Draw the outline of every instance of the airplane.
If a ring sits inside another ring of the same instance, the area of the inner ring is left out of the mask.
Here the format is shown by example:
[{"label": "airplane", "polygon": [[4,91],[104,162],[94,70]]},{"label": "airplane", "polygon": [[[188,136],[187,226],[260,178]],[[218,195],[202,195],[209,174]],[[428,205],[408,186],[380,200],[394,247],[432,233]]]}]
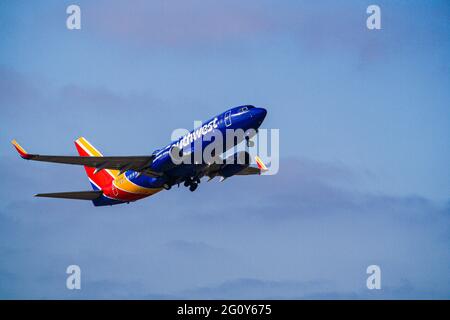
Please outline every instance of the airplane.
[{"label": "airplane", "polygon": [[[246,134],[233,139],[232,143],[213,150],[211,154],[216,160],[228,150],[234,147],[245,139],[247,147],[253,146],[250,139],[254,136],[264,120],[267,113],[266,109],[249,105],[242,105],[228,110],[212,118],[182,137],[149,155],[139,156],[104,156],[82,136],[74,142],[79,156],[40,155],[27,153],[14,139],[12,143],[22,159],[64,164],[83,165],[94,191],[88,191],[45,193],[36,194],[35,197],[43,197],[67,199],[91,200],[94,206],[104,206],[128,203],[145,198],[163,190],[170,190],[173,185],[184,184],[191,192],[196,190],[201,178],[209,177],[208,181],[216,177],[221,177],[221,181],[235,175],[258,175],[268,170],[259,157],[255,156],[257,167],[250,166],[249,155],[247,151],[237,152],[222,161],[207,162],[203,160],[198,163],[193,160],[193,156],[198,151],[203,152],[215,139],[210,138],[220,136],[225,138],[228,131],[242,129]],[[173,159],[184,160],[192,160],[179,163]],[[229,162],[224,160],[234,160]]]}]

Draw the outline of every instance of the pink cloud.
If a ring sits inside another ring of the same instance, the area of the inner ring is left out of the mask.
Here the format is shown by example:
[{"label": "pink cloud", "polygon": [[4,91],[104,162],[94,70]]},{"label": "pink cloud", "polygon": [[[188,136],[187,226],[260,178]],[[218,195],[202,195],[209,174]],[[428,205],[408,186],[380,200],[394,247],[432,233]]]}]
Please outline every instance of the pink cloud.
[{"label": "pink cloud", "polygon": [[98,35],[119,41],[125,41],[145,47],[155,45],[178,46],[195,45],[201,43],[218,43],[229,40],[240,39],[256,35],[269,29],[269,20],[265,18],[263,13],[257,6],[249,7],[238,1],[217,2],[196,0],[175,0],[170,2],[159,0],[148,2],[149,1],[137,0],[131,5],[125,2],[116,3],[104,2],[98,2],[95,7],[89,10],[87,18],[91,20],[89,28],[94,28]]}]

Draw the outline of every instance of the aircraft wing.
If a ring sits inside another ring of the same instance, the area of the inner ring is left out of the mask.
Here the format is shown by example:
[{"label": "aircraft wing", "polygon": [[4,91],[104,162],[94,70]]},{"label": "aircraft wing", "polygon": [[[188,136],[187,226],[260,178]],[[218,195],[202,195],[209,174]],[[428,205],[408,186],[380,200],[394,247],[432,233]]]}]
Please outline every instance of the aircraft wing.
[{"label": "aircraft wing", "polygon": [[247,167],[235,174],[238,175],[252,175],[257,174],[257,175],[261,174],[262,170],[258,168],[252,167],[248,166],[250,167]]},{"label": "aircraft wing", "polygon": [[[243,169],[234,174],[235,175],[259,175],[264,172],[268,170],[264,163],[262,161],[258,156],[255,156],[257,167],[252,167],[247,165],[233,164],[233,166],[239,166]],[[219,164],[213,163],[211,164],[205,168],[204,173],[205,175],[210,177],[211,179],[219,174],[219,172],[224,166],[224,164]]]},{"label": "aircraft wing", "polygon": [[252,175],[256,174],[260,175],[263,172],[267,171],[268,169],[263,162],[258,156],[255,156],[255,160],[257,164],[257,168],[249,166],[238,172],[236,175]]},{"label": "aircraft wing", "polygon": [[85,156],[67,156],[45,155],[33,154],[27,153],[14,139],[12,143],[22,158],[30,160],[65,164],[82,165],[95,168],[99,171],[103,169],[119,170],[122,173],[128,170],[133,170],[151,176],[161,176],[162,172],[156,172],[148,169],[154,158],[154,156]]}]

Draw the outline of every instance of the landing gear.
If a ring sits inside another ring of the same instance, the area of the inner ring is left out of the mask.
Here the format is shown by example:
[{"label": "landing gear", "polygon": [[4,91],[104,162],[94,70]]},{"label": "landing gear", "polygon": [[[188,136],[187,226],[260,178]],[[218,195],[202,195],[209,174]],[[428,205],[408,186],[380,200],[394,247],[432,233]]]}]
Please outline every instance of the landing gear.
[{"label": "landing gear", "polygon": [[193,177],[195,178],[186,178],[184,185],[185,187],[189,187],[189,190],[192,192],[196,190],[198,186],[199,182],[200,184],[200,179],[197,177]]},{"label": "landing gear", "polygon": [[250,141],[250,137],[246,136],[245,138],[246,142],[246,146],[249,147],[249,148],[254,146],[254,142],[252,141]]},{"label": "landing gear", "polygon": [[189,186],[189,190],[192,192],[196,190],[198,186],[198,185],[197,183],[193,183]]}]

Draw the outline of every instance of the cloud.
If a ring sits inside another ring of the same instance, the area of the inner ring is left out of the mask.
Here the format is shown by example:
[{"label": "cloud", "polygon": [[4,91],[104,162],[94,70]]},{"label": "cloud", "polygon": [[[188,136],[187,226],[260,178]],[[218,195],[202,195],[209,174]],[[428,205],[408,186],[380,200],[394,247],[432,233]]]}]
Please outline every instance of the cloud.
[{"label": "cloud", "polygon": [[150,2],[144,1],[135,1],[132,6],[118,2],[97,2],[89,14],[89,18],[96,21],[89,26],[100,36],[115,41],[121,41],[132,44],[138,47],[149,47],[160,46],[177,47],[184,46],[193,47],[204,44],[212,44],[219,45],[224,41],[247,39],[269,29],[267,20],[257,6],[247,5],[239,1],[228,1],[224,3],[210,3],[198,0],[178,1],[171,2],[169,6],[165,1],[158,0]]},{"label": "cloud", "polygon": [[[374,34],[365,30],[365,5],[330,2],[313,3],[264,1],[209,3],[195,1],[157,2],[82,2],[82,31],[67,31],[61,18],[65,8],[59,4],[48,6],[34,5],[33,10],[6,10],[9,20],[3,60],[13,67],[0,67],[1,163],[4,175],[0,191],[0,294],[1,298],[114,298],[221,297],[242,296],[300,298],[315,297],[409,298],[448,297],[449,286],[450,205],[432,201],[446,186],[442,149],[447,126],[441,115],[446,106],[445,81],[448,41],[448,3],[413,5],[382,2],[383,30]],[[31,152],[77,154],[71,140],[83,134],[105,154],[149,153],[168,142],[171,129],[191,125],[193,117],[208,116],[237,101],[247,100],[273,107],[266,124],[283,124],[283,145],[291,145],[290,153],[341,159],[370,168],[369,174],[345,163],[295,157],[281,159],[280,173],[276,176],[234,177],[223,182],[203,182],[194,194],[181,186],[133,204],[95,209],[90,202],[32,198],[35,193],[90,189],[83,168],[22,161],[8,142],[15,137]],[[83,273],[82,292],[69,292],[65,287],[67,264],[80,264]],[[381,265],[383,291],[367,293],[365,269],[369,264]],[[377,60],[383,67],[360,74],[354,72],[359,59],[367,67]],[[397,193],[368,191],[366,185],[394,189]],[[28,28],[32,21],[39,22],[40,28]],[[379,176],[386,168],[392,176]],[[22,12],[23,19],[16,19],[15,12]],[[403,190],[423,190],[410,194]]]},{"label": "cloud", "polygon": [[[272,176],[234,177],[221,183],[214,181],[202,183],[194,194],[182,187],[160,193],[148,199],[128,205],[97,209],[87,202],[32,198],[33,193],[90,189],[83,168],[21,161],[8,144],[8,157],[2,157],[2,165],[5,169],[5,179],[0,191],[0,227],[1,257],[2,297],[36,298],[41,297],[88,298],[107,298],[230,297],[234,295],[249,298],[253,295],[263,298],[354,297],[371,298],[376,296],[365,295],[365,267],[375,263],[383,267],[385,291],[379,297],[442,297],[448,288],[448,273],[446,269],[450,260],[448,250],[450,213],[448,204],[442,206],[420,195],[399,195],[370,193],[363,188],[364,181],[378,178],[376,173],[355,170],[342,163],[326,162],[296,157],[281,159],[279,174]],[[66,87],[58,91],[50,101],[66,100],[87,106],[105,107],[118,99],[120,104],[134,101],[125,96],[111,93],[107,90],[79,87]],[[69,293],[65,287],[65,267],[73,263],[81,265],[85,279],[82,293]],[[414,288],[414,294],[407,295],[408,289],[400,290],[405,281]]]},{"label": "cloud", "polygon": [[[13,199],[8,199],[3,191],[0,215],[1,255],[0,276],[3,280],[0,293],[3,298],[158,298],[376,298],[443,297],[448,290],[448,267],[449,207],[440,209],[428,200],[419,196],[405,197],[366,194],[354,188],[364,176],[341,165],[294,158],[282,162],[279,176],[234,178],[222,183],[202,184],[197,192],[191,193],[183,188],[161,193],[146,200],[128,205],[99,209],[86,202],[67,202],[30,198],[33,191],[55,191],[55,180],[47,173],[51,166],[41,168],[42,178],[27,186],[27,176],[17,175],[15,183],[25,186]],[[365,268],[372,263],[380,265],[383,271],[383,292],[367,293],[365,287]],[[84,280],[81,293],[65,290],[65,267],[74,263],[81,266]],[[86,178],[81,169],[71,172],[64,188]],[[16,169],[9,163],[10,175],[14,177]],[[59,167],[60,176],[67,167]]]},{"label": "cloud", "polygon": [[[2,93],[0,100],[0,116],[2,120],[2,131],[0,135],[5,142],[0,148],[6,153],[12,150],[7,142],[14,138],[22,142],[25,148],[29,146],[40,148],[42,153],[64,153],[75,152],[72,141],[82,135],[86,137],[101,150],[110,146],[114,148],[114,152],[125,147],[134,145],[129,143],[132,136],[136,136],[133,132],[143,139],[143,135],[151,126],[151,132],[145,138],[147,152],[151,153],[157,146],[170,141],[170,133],[173,128],[167,120],[167,116],[174,113],[174,104],[169,101],[164,102],[150,92],[133,92],[118,94],[104,87],[95,87],[72,84],[70,85],[56,86],[48,82],[45,77],[41,78],[27,75],[10,68],[0,67],[0,89]],[[118,134],[111,139],[111,128],[116,128],[120,133],[125,122],[134,129],[128,135]],[[160,136],[155,133],[164,130],[165,134]],[[127,151],[138,153],[143,149]],[[57,133],[64,132],[64,139]],[[59,145],[58,151],[51,148]],[[139,139],[135,139],[135,143],[139,143]],[[93,140],[94,133],[97,140]]]},{"label": "cloud", "polygon": [[182,298],[193,299],[279,299],[301,299],[307,292],[324,291],[332,285],[325,281],[270,281],[251,278],[241,278],[229,280],[214,286],[204,287],[188,290],[180,294]]},{"label": "cloud", "polygon": [[0,91],[2,94],[0,97],[1,112],[12,109],[19,112],[22,107],[36,100],[41,98],[39,91],[34,87],[27,77],[9,68],[0,65]]},{"label": "cloud", "polygon": [[72,115],[81,115],[86,114],[86,109],[89,110],[88,114],[97,117],[101,115],[109,118],[109,114],[114,115],[125,110],[132,112],[142,112],[146,109],[155,109],[161,106],[161,101],[154,97],[148,93],[140,93],[118,94],[104,87],[93,87],[74,84],[57,87],[48,83],[47,79],[39,77],[33,77],[17,71],[13,69],[0,66],[0,89],[3,93],[0,99],[2,107],[0,111],[5,118],[11,121],[19,117],[25,118],[31,115],[37,117],[41,113],[45,115],[65,121],[73,121]]},{"label": "cloud", "polygon": [[[415,219],[433,219],[437,216],[444,217],[442,205],[434,202],[420,195],[394,195],[366,192],[361,186],[367,181],[377,177],[372,173],[354,171],[340,163],[325,163],[304,158],[281,158],[280,171],[276,176],[246,177],[234,177],[219,184],[214,180],[200,185],[203,194],[196,193],[186,200],[191,206],[200,203],[195,211],[181,212],[177,214],[187,219],[195,219],[201,222],[206,220],[225,221],[231,222],[241,220],[245,209],[245,217],[257,220],[267,220],[278,222],[301,219],[308,219],[312,216],[329,216],[350,213],[368,216],[373,214],[405,217],[405,215]],[[217,209],[216,200],[214,196],[220,190],[226,193],[229,199],[239,199],[239,201],[228,201],[227,206],[228,210]],[[175,208],[179,203],[172,203],[169,207],[176,212]],[[243,188],[236,188],[237,184]]]},{"label": "cloud", "polygon": [[398,286],[386,286],[379,290],[373,290],[363,289],[352,291],[337,291],[336,284],[331,281],[271,281],[249,278],[240,278],[226,281],[217,285],[208,286],[185,291],[175,296],[179,299],[285,299],[324,299],[326,300],[345,299],[445,299],[449,296],[444,292],[423,291],[416,289],[408,280],[402,280]]},{"label": "cloud", "polygon": [[171,240],[165,244],[166,248],[169,250],[186,255],[199,254],[199,253],[203,254],[212,255],[220,256],[223,256],[227,254],[226,250],[220,248],[216,248],[203,242],[196,242],[181,240]]},{"label": "cloud", "polygon": [[[252,48],[250,44],[269,39],[275,47],[282,41],[286,41],[298,47],[297,55],[317,56],[321,57],[331,54],[340,56],[339,51],[356,57],[360,67],[375,62],[387,62],[391,56],[401,51],[406,52],[417,45],[439,49],[435,44],[447,42],[445,23],[447,18],[440,6],[429,6],[417,4],[421,10],[412,10],[410,5],[382,1],[378,4],[382,9],[382,30],[371,31],[366,28],[367,8],[371,2],[349,3],[337,3],[333,1],[324,1],[309,3],[298,3],[280,4],[273,1],[233,1],[209,3],[200,0],[172,1],[169,5],[162,1],[135,1],[132,7],[124,2],[96,2],[89,10],[85,10],[89,28],[95,39],[125,48],[131,47],[146,50],[158,48],[173,48],[207,52],[211,49],[229,50],[235,46],[240,49],[235,52],[241,55]],[[425,19],[412,19],[420,14],[426,14],[435,17],[432,21]],[[409,30],[416,30],[414,36]]]}]

